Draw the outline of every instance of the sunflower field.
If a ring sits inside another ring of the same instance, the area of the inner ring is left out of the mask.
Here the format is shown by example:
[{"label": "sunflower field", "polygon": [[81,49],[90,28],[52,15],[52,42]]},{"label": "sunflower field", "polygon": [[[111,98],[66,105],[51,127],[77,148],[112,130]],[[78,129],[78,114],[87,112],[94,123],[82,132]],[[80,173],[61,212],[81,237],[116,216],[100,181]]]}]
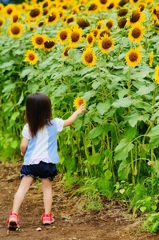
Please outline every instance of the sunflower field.
[{"label": "sunflower field", "polygon": [[[109,198],[119,198],[131,201],[129,202],[135,216],[137,208],[141,212],[154,214],[158,211],[159,181],[159,101],[159,4],[154,0],[51,0],[38,1],[32,0],[17,4],[0,5],[0,84],[1,95],[0,104],[1,120],[0,139],[1,159],[12,160],[18,159],[22,128],[24,123],[25,100],[28,94],[39,91],[45,93],[51,98],[53,109],[53,116],[67,118],[81,103],[86,102],[87,110],[76,121],[73,126],[64,130],[59,136],[58,142],[59,146],[59,153],[61,161],[58,167],[63,174],[66,181],[71,185],[77,182],[82,186],[80,191],[97,197],[101,194]],[[159,227],[159,221],[155,226]]]}]

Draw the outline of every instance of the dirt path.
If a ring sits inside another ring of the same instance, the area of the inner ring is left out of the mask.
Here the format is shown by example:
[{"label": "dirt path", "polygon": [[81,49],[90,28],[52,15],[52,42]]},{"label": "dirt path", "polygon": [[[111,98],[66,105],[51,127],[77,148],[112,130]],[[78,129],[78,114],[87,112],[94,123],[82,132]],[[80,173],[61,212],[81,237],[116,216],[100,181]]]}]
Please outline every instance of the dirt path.
[{"label": "dirt path", "polygon": [[[159,240],[159,234],[151,234],[146,232],[142,233],[136,233],[141,223],[141,219],[132,220],[125,207],[118,202],[106,201],[103,204],[103,209],[99,211],[85,211],[81,208],[84,198],[76,196],[72,197],[70,192],[65,192],[62,183],[60,182],[59,175],[53,182],[53,201],[54,203],[53,210],[56,220],[54,224],[50,226],[43,226],[39,219],[43,211],[42,191],[39,182],[34,182],[23,203],[20,213],[20,217],[21,229],[18,231],[12,231],[8,232],[6,222],[8,215],[11,210],[13,198],[16,190],[19,184],[18,176],[19,172],[19,164],[8,164],[0,163],[0,185],[1,189],[0,200],[0,240],[50,240],[121,240],[119,239],[128,240]],[[41,231],[37,231],[37,228],[41,228]]]}]

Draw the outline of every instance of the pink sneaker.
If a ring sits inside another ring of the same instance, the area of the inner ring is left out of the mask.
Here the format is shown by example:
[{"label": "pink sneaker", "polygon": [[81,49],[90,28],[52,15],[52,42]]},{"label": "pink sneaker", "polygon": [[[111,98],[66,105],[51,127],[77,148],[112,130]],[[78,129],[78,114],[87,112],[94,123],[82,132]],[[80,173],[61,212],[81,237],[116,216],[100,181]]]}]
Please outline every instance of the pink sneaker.
[{"label": "pink sneaker", "polygon": [[55,223],[55,220],[50,212],[50,214],[44,214],[46,213],[42,214],[41,219],[42,223],[45,225],[49,225],[53,223],[54,221]]},{"label": "pink sneaker", "polygon": [[8,220],[7,218],[8,225],[8,229],[11,230],[17,230],[15,229],[20,228],[19,221],[19,219],[18,214],[11,212],[10,213]]}]

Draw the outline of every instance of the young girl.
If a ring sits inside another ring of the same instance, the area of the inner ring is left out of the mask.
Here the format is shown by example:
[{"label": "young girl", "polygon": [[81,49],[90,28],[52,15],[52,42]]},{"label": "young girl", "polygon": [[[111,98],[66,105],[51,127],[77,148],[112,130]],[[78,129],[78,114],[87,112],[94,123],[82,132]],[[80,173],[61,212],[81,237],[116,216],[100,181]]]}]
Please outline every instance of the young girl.
[{"label": "young girl", "polygon": [[52,224],[55,220],[51,214],[52,202],[52,187],[51,181],[57,174],[56,165],[59,161],[58,153],[57,148],[57,134],[63,130],[63,127],[70,126],[74,122],[78,115],[82,113],[85,109],[85,104],[81,105],[68,119],[64,120],[59,118],[55,118],[51,120],[52,113],[51,108],[51,102],[49,98],[45,94],[41,93],[35,93],[28,96],[26,102],[26,117],[27,123],[24,127],[22,133],[23,138],[20,147],[21,153],[24,157],[24,162],[21,168],[20,172],[20,176],[21,182],[19,187],[14,197],[13,207],[8,219],[8,228],[11,230],[15,230],[20,227],[19,223],[19,219],[18,215],[19,209],[30,186],[34,179],[38,177],[41,178],[45,213],[41,215],[41,220],[43,224]]}]

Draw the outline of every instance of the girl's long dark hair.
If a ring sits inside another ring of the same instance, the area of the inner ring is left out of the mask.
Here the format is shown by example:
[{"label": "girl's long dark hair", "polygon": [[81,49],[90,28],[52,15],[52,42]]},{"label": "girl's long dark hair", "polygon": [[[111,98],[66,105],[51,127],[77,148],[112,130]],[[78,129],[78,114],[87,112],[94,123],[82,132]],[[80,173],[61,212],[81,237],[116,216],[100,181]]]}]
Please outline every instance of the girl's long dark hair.
[{"label": "girl's long dark hair", "polygon": [[26,109],[25,116],[26,120],[28,123],[30,132],[32,137],[36,136],[38,130],[42,129],[45,125],[47,125],[51,124],[50,121],[52,116],[51,103],[49,97],[42,93],[37,92],[28,96],[26,100]]}]

